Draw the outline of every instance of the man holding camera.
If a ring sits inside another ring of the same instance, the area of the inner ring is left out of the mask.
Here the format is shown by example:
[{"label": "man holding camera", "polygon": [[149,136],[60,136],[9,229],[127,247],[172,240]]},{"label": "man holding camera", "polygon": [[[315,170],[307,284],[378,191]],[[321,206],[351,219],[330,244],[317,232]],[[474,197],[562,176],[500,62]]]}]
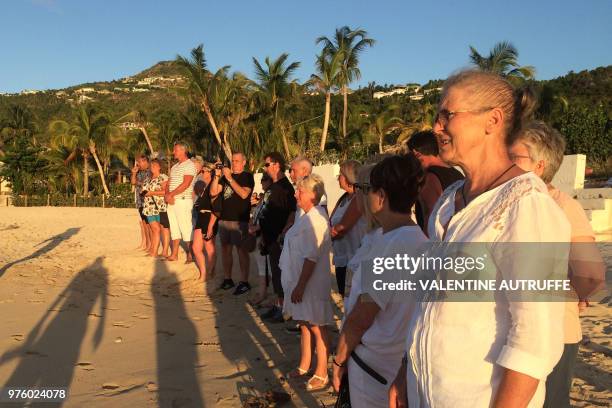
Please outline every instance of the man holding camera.
[{"label": "man holding camera", "polygon": [[250,215],[250,196],[255,184],[253,174],[244,171],[246,160],[243,153],[237,152],[232,155],[231,169],[220,163],[216,163],[215,174],[210,187],[211,196],[215,197],[221,194],[221,214],[219,224],[219,236],[222,247],[222,259],[224,271],[224,280],[220,288],[226,290],[235,286],[232,276],[233,258],[233,246],[237,249],[241,273],[240,281],[233,294],[240,295],[248,292],[251,288],[248,282],[250,264],[249,253],[253,251],[255,246],[255,237],[248,232],[248,227]]},{"label": "man holding camera", "polygon": [[276,151],[265,155],[265,172],[273,180],[269,190],[269,198],[263,210],[259,220],[264,246],[263,251],[269,256],[273,288],[277,299],[275,305],[260,317],[276,322],[283,322],[282,308],[284,295],[281,281],[281,271],[279,267],[280,256],[282,247],[280,241],[289,219],[293,219],[296,209],[296,201],[294,188],[285,175],[285,162],[283,156]]}]

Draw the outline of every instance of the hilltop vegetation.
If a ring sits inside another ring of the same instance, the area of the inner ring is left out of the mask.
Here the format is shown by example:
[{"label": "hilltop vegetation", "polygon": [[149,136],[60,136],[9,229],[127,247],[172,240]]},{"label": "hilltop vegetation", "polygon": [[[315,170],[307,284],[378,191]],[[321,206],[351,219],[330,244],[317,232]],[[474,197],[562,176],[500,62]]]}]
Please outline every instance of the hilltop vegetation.
[{"label": "hilltop vegetation", "polygon": [[[210,161],[238,150],[247,153],[250,169],[258,169],[266,151],[279,150],[289,157],[305,153],[317,162],[334,161],[347,157],[361,159],[403,142],[415,131],[432,127],[443,79],[433,79],[423,85],[412,83],[397,85],[371,83],[352,92],[348,86],[360,76],[358,55],[374,44],[365,31],[342,27],[330,38],[318,38],[323,50],[317,57],[317,72],[304,84],[292,78],[299,63],[286,54],[273,58],[253,59],[255,74],[253,80],[226,67],[212,73],[208,69],[202,46],[195,48],[190,56],[171,61],[163,61],[133,76],[112,81],[83,84],[59,90],[0,96],[0,161],[5,163],[0,175],[12,183],[17,192],[50,191],[88,195],[91,191],[108,192],[128,172],[135,155],[144,152],[168,158],[175,140],[186,140],[196,152]],[[529,83],[541,94],[537,116],[553,124],[563,132],[568,142],[568,153],[585,153],[591,166],[602,175],[609,175],[612,138],[610,114],[612,105],[612,66],[574,73],[546,81],[533,81],[534,67],[518,65],[518,53],[510,43],[498,43],[487,57],[472,49],[470,57],[476,67],[500,73],[519,85]],[[505,66],[495,66],[495,53],[506,53]]]}]

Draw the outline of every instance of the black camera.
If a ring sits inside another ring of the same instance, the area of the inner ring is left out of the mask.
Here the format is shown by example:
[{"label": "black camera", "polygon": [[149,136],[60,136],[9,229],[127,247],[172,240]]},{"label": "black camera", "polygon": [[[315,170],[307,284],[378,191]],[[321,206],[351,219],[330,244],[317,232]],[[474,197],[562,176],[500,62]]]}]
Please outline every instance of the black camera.
[{"label": "black camera", "polygon": [[216,169],[222,169],[224,167],[223,163],[216,163],[215,166]]}]

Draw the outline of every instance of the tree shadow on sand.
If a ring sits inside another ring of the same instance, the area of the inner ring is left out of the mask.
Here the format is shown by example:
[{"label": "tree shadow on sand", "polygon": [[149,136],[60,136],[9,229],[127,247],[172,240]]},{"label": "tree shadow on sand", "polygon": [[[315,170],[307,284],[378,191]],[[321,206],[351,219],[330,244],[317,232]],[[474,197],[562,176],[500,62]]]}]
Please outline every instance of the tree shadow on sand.
[{"label": "tree shadow on sand", "polygon": [[79,232],[81,228],[77,227],[78,228],[69,228],[64,232],[51,237],[48,239],[39,243],[35,247],[45,244],[45,245],[26,257],[13,261],[3,266],[0,270],[0,277],[2,277],[5,272],[14,265],[25,262],[29,260],[37,258],[49,252],[55,248],[61,243],[66,240],[75,235]]},{"label": "tree shadow on sand", "polygon": [[[4,385],[4,387],[38,388],[45,387],[70,387],[90,317],[97,319],[93,342],[94,349],[98,347],[103,337],[108,286],[108,272],[103,266],[103,257],[98,257],[94,263],[80,271],[53,303],[24,340],[23,344],[5,352],[0,357],[0,366],[14,359],[20,359],[18,365]],[[60,407],[64,402],[42,404],[49,407]],[[99,298],[99,313],[92,312]],[[27,403],[16,403],[8,406],[25,406]]]},{"label": "tree shadow on sand", "polygon": [[156,352],[157,356],[158,406],[163,407],[193,407],[200,408],[204,407],[197,370],[199,366],[196,345],[198,338],[196,328],[189,318],[180,289],[180,283],[175,273],[169,271],[164,262],[156,262],[155,271],[151,286],[151,290],[155,305],[156,321]]}]

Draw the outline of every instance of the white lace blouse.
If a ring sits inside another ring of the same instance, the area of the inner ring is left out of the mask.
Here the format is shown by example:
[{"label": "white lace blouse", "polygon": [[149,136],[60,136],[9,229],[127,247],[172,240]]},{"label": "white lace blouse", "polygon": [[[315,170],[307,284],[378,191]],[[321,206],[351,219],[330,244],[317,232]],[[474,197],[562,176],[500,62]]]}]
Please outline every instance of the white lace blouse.
[{"label": "white lace blouse", "polygon": [[[541,381],[528,407],[541,407],[544,399],[545,380],[560,357],[563,349],[563,302],[510,302],[504,297],[497,297],[495,302],[421,302],[412,320],[407,341],[408,353],[407,387],[409,407],[490,407],[493,403],[505,368],[529,375]],[[428,231],[431,240],[447,242],[485,242],[489,243],[518,242],[570,242],[570,228],[565,216],[548,194],[545,184],[531,172],[513,179],[477,197],[455,215],[455,193],[464,185],[462,179],[447,188],[436,204],[429,220]],[[502,274],[512,274],[515,266],[511,255],[504,259],[497,260],[497,270]]]}]

